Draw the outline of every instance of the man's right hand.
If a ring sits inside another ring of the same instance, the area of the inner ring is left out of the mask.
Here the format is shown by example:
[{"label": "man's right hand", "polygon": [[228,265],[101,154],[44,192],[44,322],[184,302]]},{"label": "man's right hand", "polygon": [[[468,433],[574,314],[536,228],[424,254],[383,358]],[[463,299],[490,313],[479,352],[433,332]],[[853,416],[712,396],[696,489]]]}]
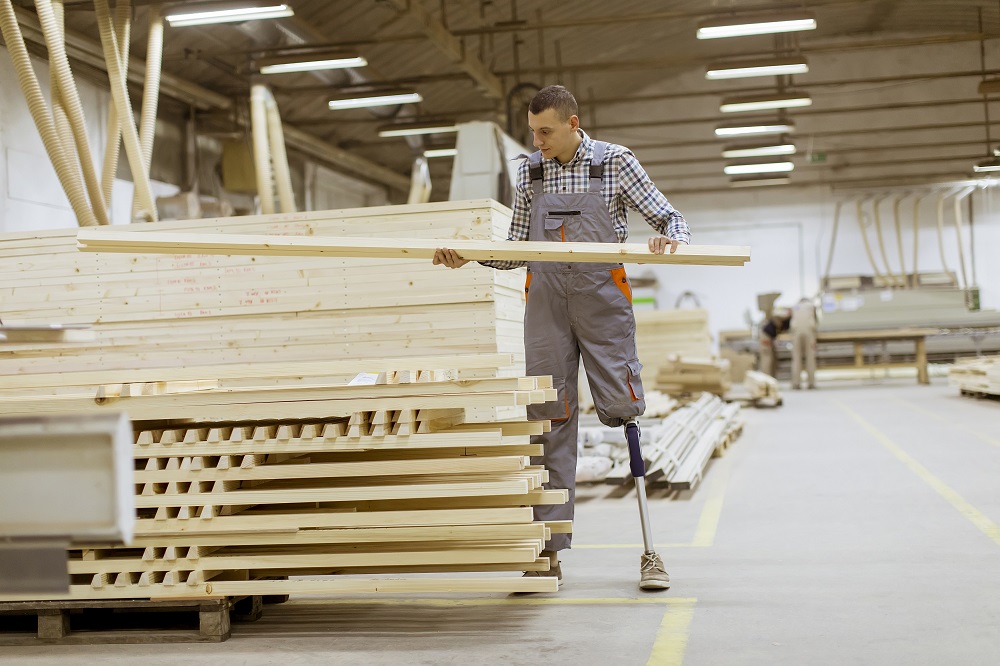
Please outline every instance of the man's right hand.
[{"label": "man's right hand", "polygon": [[445,248],[437,248],[433,260],[433,265],[444,265],[450,268],[459,268],[470,262],[461,257],[456,251]]}]

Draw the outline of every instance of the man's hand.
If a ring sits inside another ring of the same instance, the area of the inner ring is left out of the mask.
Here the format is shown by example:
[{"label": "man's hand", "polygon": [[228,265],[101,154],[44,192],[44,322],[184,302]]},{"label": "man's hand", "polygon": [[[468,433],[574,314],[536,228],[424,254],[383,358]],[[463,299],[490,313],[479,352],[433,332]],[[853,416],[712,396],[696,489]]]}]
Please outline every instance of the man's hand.
[{"label": "man's hand", "polygon": [[675,253],[680,243],[680,241],[662,236],[656,236],[654,237],[650,237],[648,244],[650,252],[657,254],[663,254],[668,246],[670,247],[670,254]]},{"label": "man's hand", "polygon": [[442,264],[450,268],[459,268],[470,262],[461,257],[456,251],[445,248],[437,248],[433,260],[433,265],[438,265]]}]

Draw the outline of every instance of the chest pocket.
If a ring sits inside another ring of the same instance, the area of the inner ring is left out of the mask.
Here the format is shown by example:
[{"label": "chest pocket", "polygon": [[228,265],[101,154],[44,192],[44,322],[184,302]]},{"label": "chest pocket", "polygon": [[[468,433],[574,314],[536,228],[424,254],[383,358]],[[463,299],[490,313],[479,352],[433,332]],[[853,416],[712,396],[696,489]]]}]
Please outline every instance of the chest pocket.
[{"label": "chest pocket", "polygon": [[573,239],[575,229],[579,226],[581,217],[581,211],[552,211],[547,213],[544,219],[545,241],[566,242],[569,234],[569,240]]}]

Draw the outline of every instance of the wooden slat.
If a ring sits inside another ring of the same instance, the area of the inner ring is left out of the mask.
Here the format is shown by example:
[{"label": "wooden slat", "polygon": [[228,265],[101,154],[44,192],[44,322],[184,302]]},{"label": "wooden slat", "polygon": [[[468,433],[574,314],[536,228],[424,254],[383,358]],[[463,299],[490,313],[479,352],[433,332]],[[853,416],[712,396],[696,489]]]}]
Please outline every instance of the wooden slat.
[{"label": "wooden slat", "polygon": [[610,246],[603,243],[568,243],[533,241],[487,241],[456,239],[445,240],[408,238],[382,239],[378,238],[300,237],[224,234],[175,234],[160,232],[139,233],[112,231],[104,229],[81,229],[76,236],[82,251],[108,252],[177,254],[181,253],[270,256],[323,256],[401,259],[432,259],[437,248],[448,247],[457,251],[466,259],[536,261],[740,266],[749,261],[750,249],[744,246],[681,246],[674,254],[653,254],[645,244],[623,244]]}]

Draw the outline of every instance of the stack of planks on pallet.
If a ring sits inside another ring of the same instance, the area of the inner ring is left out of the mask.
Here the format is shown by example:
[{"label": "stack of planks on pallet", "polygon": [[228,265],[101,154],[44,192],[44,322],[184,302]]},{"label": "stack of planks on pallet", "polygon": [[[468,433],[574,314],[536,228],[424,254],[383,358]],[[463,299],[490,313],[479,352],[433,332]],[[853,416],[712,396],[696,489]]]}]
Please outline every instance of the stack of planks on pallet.
[{"label": "stack of planks on pallet", "polygon": [[730,386],[729,362],[712,355],[712,340],[708,325],[708,312],[703,309],[678,309],[674,310],[636,310],[636,338],[639,357],[644,367],[642,374],[645,388],[658,390],[671,395],[697,394],[706,391],[723,396]]},{"label": "stack of planks on pallet", "polygon": [[[96,543],[72,553],[73,598],[92,599],[226,596],[379,591],[522,591],[554,588],[554,579],[510,574],[548,566],[538,555],[547,535],[570,525],[533,523],[531,504],[566,501],[564,493],[540,490],[546,471],[529,466],[523,456],[539,453],[528,439],[546,425],[525,421],[525,405],[553,398],[548,378],[523,377],[523,271],[446,270],[427,261],[234,256],[108,255],[77,252],[74,230],[0,235],[0,307],[5,325],[91,324],[94,338],[0,345],[0,414],[128,413],[134,424],[139,537],[129,550]],[[131,230],[150,231],[440,238],[503,238],[511,211],[489,200],[134,225]],[[300,575],[362,573],[317,581]],[[450,571],[473,572],[458,578],[426,575]]]},{"label": "stack of planks on pallet", "polygon": [[749,403],[755,406],[779,406],[783,404],[783,399],[780,393],[778,382],[775,378],[765,373],[754,370],[749,370],[745,374],[742,384],[749,395]]},{"label": "stack of planks on pallet", "polygon": [[1000,396],[1000,356],[990,356],[958,360],[949,370],[949,385],[960,390],[961,394],[979,397],[993,397]]}]

